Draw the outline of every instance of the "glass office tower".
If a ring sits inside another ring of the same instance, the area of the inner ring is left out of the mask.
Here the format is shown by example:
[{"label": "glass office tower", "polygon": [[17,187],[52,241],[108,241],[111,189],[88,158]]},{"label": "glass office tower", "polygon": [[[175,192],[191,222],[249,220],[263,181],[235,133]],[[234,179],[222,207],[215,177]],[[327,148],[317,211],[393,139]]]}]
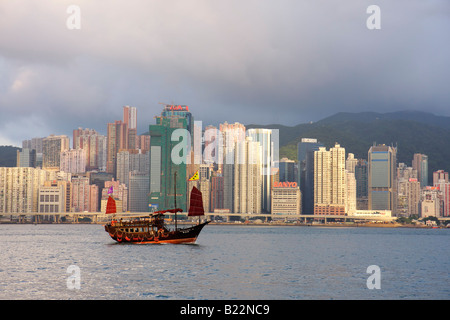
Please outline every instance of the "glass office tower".
[{"label": "glass office tower", "polygon": [[397,200],[397,191],[396,158],[397,148],[384,145],[374,146],[369,149],[368,156],[369,173],[368,174],[368,202],[369,210],[391,210],[393,216],[395,215]]}]

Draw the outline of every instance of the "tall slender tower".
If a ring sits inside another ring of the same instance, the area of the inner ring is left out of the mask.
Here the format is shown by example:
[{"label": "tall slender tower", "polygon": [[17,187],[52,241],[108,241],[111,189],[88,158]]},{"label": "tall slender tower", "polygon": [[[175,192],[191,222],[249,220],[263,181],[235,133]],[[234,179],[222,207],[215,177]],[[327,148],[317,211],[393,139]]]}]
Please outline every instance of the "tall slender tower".
[{"label": "tall slender tower", "polygon": [[69,150],[70,145],[69,144],[69,138],[64,135],[57,136],[51,135],[43,139],[43,146],[42,150],[43,156],[43,168],[48,169],[55,170],[59,170],[60,164],[60,153],[64,151]]},{"label": "tall slender tower", "polygon": [[[150,165],[150,192],[149,205],[158,210],[173,209],[175,205],[175,196],[177,207],[185,211],[187,208],[187,192],[186,188],[187,182],[186,174],[187,144],[184,148],[174,149],[188,143],[188,139],[187,134],[177,141],[172,141],[174,131],[178,129],[187,129],[187,118],[181,115],[174,115],[166,116],[162,115],[156,118],[156,124],[148,126],[151,138]],[[176,183],[176,194],[174,194],[174,183]],[[176,174],[176,182],[173,181]]]},{"label": "tall slender tower", "polygon": [[301,212],[307,214],[312,214],[314,211],[314,151],[320,150],[318,149],[325,146],[321,143],[316,140],[318,139],[306,138],[302,138],[301,142],[299,142],[297,146],[298,156],[298,182],[300,186],[300,190],[302,195],[302,207]]},{"label": "tall slender tower", "polygon": [[233,124],[229,124],[226,122],[219,125],[219,130],[222,135],[223,147],[223,151],[222,153],[224,158],[223,161],[223,208],[228,209],[233,213],[234,207],[234,182],[235,150],[236,144],[240,142],[245,141],[245,135],[246,129],[244,125],[237,122]]},{"label": "tall slender tower", "polygon": [[325,147],[320,147],[319,150],[314,152],[314,214],[342,215],[346,213],[348,201],[347,200],[347,173],[345,169],[345,149],[336,143],[334,147],[327,151]]},{"label": "tall slender tower", "polygon": [[422,188],[428,185],[428,156],[424,154],[415,153],[413,157],[412,163],[412,167],[417,170],[418,180],[419,181]]},{"label": "tall slender tower", "polygon": [[240,142],[236,144],[235,162],[234,171],[234,213],[261,213],[262,184],[261,165],[261,148],[259,143],[255,141],[250,137],[246,137],[245,141]]},{"label": "tall slender tower", "polygon": [[128,149],[128,125],[119,120],[112,123],[107,123],[107,151],[106,168],[106,172],[114,174],[116,177],[117,153],[122,149]]},{"label": "tall slender tower", "polygon": [[396,172],[397,164],[397,160],[396,156],[397,152],[397,148],[384,145],[374,145],[369,149],[368,156],[368,210],[391,210],[393,216],[396,214],[397,202],[397,176]]},{"label": "tall slender tower", "polygon": [[271,172],[273,157],[272,130],[259,128],[257,129],[251,129],[247,130],[247,135],[252,138],[252,140],[259,143],[261,147],[260,163],[261,183],[261,208],[262,212],[270,213],[271,209]]}]

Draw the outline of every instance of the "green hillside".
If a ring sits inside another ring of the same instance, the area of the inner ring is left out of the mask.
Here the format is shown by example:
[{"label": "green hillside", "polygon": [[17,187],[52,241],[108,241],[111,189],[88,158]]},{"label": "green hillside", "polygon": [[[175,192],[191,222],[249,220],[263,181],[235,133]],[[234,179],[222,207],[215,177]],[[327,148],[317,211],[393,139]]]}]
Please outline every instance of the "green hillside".
[{"label": "green hillside", "polygon": [[450,118],[435,116],[431,114],[415,112],[397,112],[388,114],[366,113],[340,113],[315,123],[298,125],[294,127],[287,127],[276,125],[263,126],[257,125],[248,125],[247,128],[258,127],[280,129],[280,158],[285,157],[295,160],[297,159],[297,143],[303,138],[316,138],[328,148],[334,146],[335,142],[346,148],[346,152],[354,153],[355,157],[366,159],[369,148],[375,143],[380,144],[393,145],[398,147],[398,162],[403,162],[411,166],[414,153],[422,153],[429,156],[429,176],[431,177],[433,171],[441,169],[450,171]]}]

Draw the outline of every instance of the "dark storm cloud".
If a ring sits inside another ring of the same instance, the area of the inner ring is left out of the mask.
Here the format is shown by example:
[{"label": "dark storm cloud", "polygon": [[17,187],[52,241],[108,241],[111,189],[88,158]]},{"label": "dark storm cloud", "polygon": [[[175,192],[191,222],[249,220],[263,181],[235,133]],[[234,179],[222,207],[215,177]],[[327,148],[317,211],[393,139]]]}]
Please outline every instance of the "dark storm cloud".
[{"label": "dark storm cloud", "polygon": [[[104,133],[108,122],[121,119],[122,106],[130,105],[138,107],[139,131],[144,132],[162,108],[158,102],[189,104],[196,120],[202,120],[204,124],[237,121],[244,123],[280,123],[290,125],[317,120],[340,111],[385,111],[411,109],[430,111],[448,116],[449,45],[445,39],[450,26],[450,4],[445,1],[375,1],[381,10],[381,30],[370,30],[366,28],[367,8],[372,1],[214,1],[38,1],[2,1],[0,9],[0,143],[20,144],[20,140],[52,134],[69,134],[79,126],[92,128]],[[74,4],[81,8],[81,30],[71,30],[66,28],[67,7]]]}]

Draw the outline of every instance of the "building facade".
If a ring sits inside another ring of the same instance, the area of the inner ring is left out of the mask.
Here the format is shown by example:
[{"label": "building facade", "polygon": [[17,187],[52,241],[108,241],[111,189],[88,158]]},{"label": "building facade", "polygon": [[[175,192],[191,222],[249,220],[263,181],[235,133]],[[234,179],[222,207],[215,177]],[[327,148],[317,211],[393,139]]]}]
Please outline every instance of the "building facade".
[{"label": "building facade", "polygon": [[183,130],[179,131],[182,135],[177,137],[180,139],[172,142],[172,134],[178,129],[187,129],[187,117],[173,115],[169,117],[161,116],[156,118],[156,124],[149,127],[151,139],[150,164],[150,191],[149,204],[154,208],[159,208],[157,210],[174,209],[176,200],[176,207],[180,208],[184,211],[187,211],[186,167],[187,151],[189,148],[187,136],[183,134]]},{"label": "building facade", "polygon": [[417,172],[417,178],[420,183],[422,188],[426,186],[428,186],[428,156],[424,154],[417,153],[413,155],[412,166]]},{"label": "building facade", "polygon": [[397,207],[397,176],[396,171],[397,165],[396,148],[384,145],[374,145],[369,149],[368,156],[368,208],[370,210],[390,210],[395,217]]},{"label": "building facade", "polygon": [[298,158],[298,178],[297,180],[299,184],[302,197],[302,212],[306,214],[312,214],[314,211],[314,151],[320,150],[318,149],[325,146],[322,143],[317,141],[317,139],[309,138],[302,138],[297,146]]},{"label": "building facade", "polygon": [[345,169],[345,149],[336,143],[334,147],[327,151],[325,147],[320,147],[319,150],[314,152],[314,214],[337,215],[344,215],[347,210],[346,206],[348,203],[347,194],[348,190],[347,181],[347,172]]},{"label": "building facade", "polygon": [[250,137],[246,137],[245,141],[236,143],[234,169],[234,213],[261,213],[262,181],[261,176],[261,147],[259,142],[255,141]]},{"label": "building facade", "polygon": [[272,194],[271,213],[277,215],[275,214],[290,215],[297,215],[301,214],[301,196],[300,189],[296,182],[280,182],[278,183],[274,183],[272,190]]}]

